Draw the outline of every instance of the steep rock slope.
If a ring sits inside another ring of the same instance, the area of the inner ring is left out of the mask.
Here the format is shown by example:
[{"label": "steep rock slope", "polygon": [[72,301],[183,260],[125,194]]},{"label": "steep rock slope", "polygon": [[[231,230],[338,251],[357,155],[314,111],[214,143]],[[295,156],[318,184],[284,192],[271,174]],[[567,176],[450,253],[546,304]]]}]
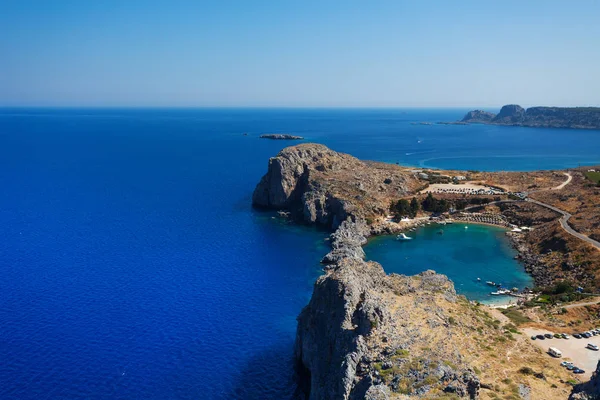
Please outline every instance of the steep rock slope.
[{"label": "steep rock slope", "polygon": [[481,110],[474,110],[467,113],[460,122],[473,122],[488,123],[492,121],[496,116],[496,114],[488,112]]},{"label": "steep rock slope", "polygon": [[308,223],[315,223],[329,227],[335,228],[349,217],[353,221],[387,213],[391,199],[396,199],[408,193],[419,185],[415,177],[401,168],[390,164],[361,161],[349,155],[333,151],[322,145],[316,144],[303,144],[284,148],[277,156],[270,159],[267,172],[263,177],[253,193],[253,205],[273,209],[288,209],[298,218]]}]

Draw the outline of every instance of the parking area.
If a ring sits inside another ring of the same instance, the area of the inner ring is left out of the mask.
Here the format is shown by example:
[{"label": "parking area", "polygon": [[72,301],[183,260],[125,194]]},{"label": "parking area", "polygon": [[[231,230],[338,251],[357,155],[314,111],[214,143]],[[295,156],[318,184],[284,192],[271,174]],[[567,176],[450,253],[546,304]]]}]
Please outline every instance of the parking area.
[{"label": "parking area", "polygon": [[[575,339],[571,334],[569,339],[555,338],[540,340],[531,340],[530,337],[532,336],[549,333],[553,334],[562,332],[553,332],[544,330],[529,328],[524,328],[523,332],[528,335],[530,342],[538,346],[546,353],[550,347],[554,347],[562,352],[562,358],[555,358],[557,364],[563,361],[572,361],[578,367],[586,371],[584,374],[579,375],[579,377],[589,379],[596,367],[600,358],[600,351],[596,351],[586,348],[588,343],[600,346],[600,335],[587,338]],[[549,354],[548,357],[552,358]]]}]

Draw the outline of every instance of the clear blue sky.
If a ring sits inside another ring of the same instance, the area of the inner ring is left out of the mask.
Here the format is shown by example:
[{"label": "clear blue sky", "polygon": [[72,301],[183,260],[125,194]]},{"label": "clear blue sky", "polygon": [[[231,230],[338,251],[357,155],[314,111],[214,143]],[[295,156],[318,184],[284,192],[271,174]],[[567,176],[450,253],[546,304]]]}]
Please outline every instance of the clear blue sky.
[{"label": "clear blue sky", "polygon": [[0,5],[0,106],[263,106],[438,107],[497,106],[511,102],[523,105],[600,105],[600,1],[512,1],[398,1],[286,1],[230,1],[46,0],[1,0]]}]

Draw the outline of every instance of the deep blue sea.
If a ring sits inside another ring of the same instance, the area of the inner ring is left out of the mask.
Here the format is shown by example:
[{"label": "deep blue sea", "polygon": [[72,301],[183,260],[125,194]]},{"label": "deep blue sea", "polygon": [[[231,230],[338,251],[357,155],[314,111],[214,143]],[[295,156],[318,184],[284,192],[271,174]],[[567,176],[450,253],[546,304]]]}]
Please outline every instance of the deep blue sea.
[{"label": "deep blue sea", "polygon": [[[267,167],[268,158],[290,143],[256,139],[259,133],[294,133],[362,158],[442,168],[523,170],[600,163],[600,132],[482,126],[410,125],[411,122],[456,120],[467,110],[395,110],[127,109],[0,109],[0,399],[288,399],[299,397],[293,380],[292,351],[297,315],[310,297],[313,281],[322,273],[318,261],[326,251],[325,232],[286,224],[250,207],[252,189]],[[462,280],[473,280],[473,273],[460,274],[442,257],[422,265],[450,274],[460,291]],[[403,272],[397,255],[386,265],[386,252],[380,252],[386,270]],[[413,252],[405,270],[410,274],[418,270],[418,252]],[[427,244],[434,252],[436,240]]]}]

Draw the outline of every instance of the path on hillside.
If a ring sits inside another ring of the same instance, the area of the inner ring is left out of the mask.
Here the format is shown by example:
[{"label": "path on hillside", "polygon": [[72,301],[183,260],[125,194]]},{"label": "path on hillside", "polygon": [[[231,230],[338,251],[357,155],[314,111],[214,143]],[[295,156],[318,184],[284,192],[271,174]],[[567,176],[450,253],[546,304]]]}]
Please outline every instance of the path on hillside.
[{"label": "path on hillside", "polygon": [[560,209],[545,203],[529,198],[528,197],[527,201],[544,207],[561,214],[562,215],[559,221],[562,228],[568,233],[592,245],[600,250],[600,242],[593,239],[576,231],[568,224],[568,220],[573,216],[569,213]]},{"label": "path on hillside", "polygon": [[566,185],[570,183],[573,177],[572,176],[569,172],[562,173],[568,177],[566,181],[555,187],[551,190],[559,190],[563,189]]},{"label": "path on hillside", "polygon": [[[560,214],[561,214],[559,221],[562,228],[571,235],[592,245],[597,249],[600,250],[600,242],[578,232],[571,227],[568,222],[572,215],[569,213],[553,206],[528,197],[524,200],[527,201],[533,203],[551,210]],[[514,202],[521,202],[522,200],[498,200],[500,201],[495,201],[482,205],[478,205],[467,207],[462,211],[468,211],[472,209],[481,208],[489,205]],[[572,176],[568,171],[563,173],[568,177],[564,182],[554,188],[537,190],[536,192],[539,192],[549,190],[561,190],[572,181]]]},{"label": "path on hillside", "polygon": [[582,307],[593,305],[600,303],[600,299],[595,301],[590,302],[574,304],[570,304],[565,306],[562,306],[562,308],[569,309],[573,308]]}]

